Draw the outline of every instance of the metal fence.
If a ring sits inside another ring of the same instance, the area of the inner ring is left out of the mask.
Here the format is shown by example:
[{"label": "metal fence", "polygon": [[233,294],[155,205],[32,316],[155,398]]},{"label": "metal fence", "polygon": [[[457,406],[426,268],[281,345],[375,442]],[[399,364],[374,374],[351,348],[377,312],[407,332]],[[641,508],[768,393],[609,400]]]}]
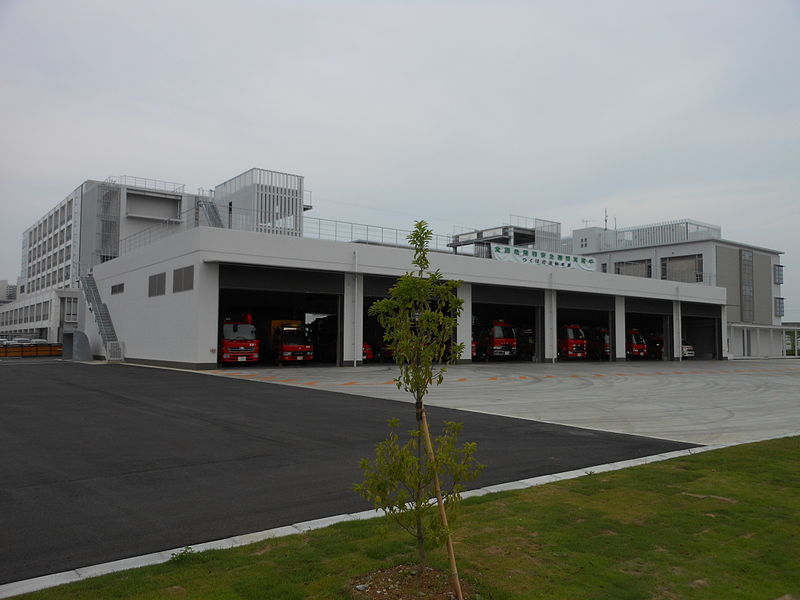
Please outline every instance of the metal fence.
[{"label": "metal fence", "polygon": [[[302,216],[302,237],[343,242],[350,242],[393,247],[409,247],[408,236],[411,231],[399,229],[349,222]],[[182,214],[178,220],[166,220],[125,238],[120,241],[120,254],[124,254],[179,232],[208,224],[199,205]],[[223,228],[243,231],[263,231],[263,227],[259,224],[255,211],[234,208],[220,211]],[[429,246],[432,251],[453,252],[448,246],[452,236],[434,234]],[[269,235],[282,235],[270,232]]]}]

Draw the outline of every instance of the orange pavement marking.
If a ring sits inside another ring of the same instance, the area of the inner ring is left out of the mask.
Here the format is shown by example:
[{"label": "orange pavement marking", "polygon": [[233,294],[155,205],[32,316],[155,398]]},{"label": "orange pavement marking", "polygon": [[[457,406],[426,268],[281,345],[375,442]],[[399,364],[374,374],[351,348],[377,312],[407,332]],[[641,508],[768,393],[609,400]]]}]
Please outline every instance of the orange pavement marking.
[{"label": "orange pavement marking", "polygon": [[498,379],[498,377],[490,377],[486,379],[492,381],[497,381]]},{"label": "orange pavement marking", "polygon": [[255,378],[259,376],[256,374],[237,374],[238,377],[243,378]]},{"label": "orange pavement marking", "polygon": [[274,376],[274,375],[272,376],[268,376],[258,377],[258,379],[266,381],[270,380],[277,379],[278,376]]},{"label": "orange pavement marking", "polygon": [[302,385],[314,385],[321,382],[318,380],[314,381],[306,382],[302,383]]},{"label": "orange pavement marking", "polygon": [[359,382],[352,381],[351,382],[347,382],[340,385],[357,385],[358,383]]},{"label": "orange pavement marking", "polygon": [[290,379],[278,380],[276,381],[278,382],[287,383],[291,382],[295,382],[298,380],[291,378]]},{"label": "orange pavement marking", "polygon": [[392,380],[384,382],[384,384],[395,384],[396,382],[396,380]]},{"label": "orange pavement marking", "polygon": [[462,382],[467,381],[469,380],[466,378],[459,378],[454,381]]},{"label": "orange pavement marking", "polygon": [[616,373],[617,376],[627,376],[627,374],[623,373]]},{"label": "orange pavement marking", "polygon": [[530,378],[527,376],[522,375],[524,376],[519,376],[519,379],[524,380]]},{"label": "orange pavement marking", "polygon": [[554,378],[557,376],[551,375],[546,375],[543,377],[548,378]]},{"label": "orange pavement marking", "polygon": [[572,374],[570,375],[569,376],[569,377],[576,378],[580,378],[581,376],[576,374]]},{"label": "orange pavement marking", "polygon": [[602,374],[594,374],[595,377],[604,377],[604,375]]}]

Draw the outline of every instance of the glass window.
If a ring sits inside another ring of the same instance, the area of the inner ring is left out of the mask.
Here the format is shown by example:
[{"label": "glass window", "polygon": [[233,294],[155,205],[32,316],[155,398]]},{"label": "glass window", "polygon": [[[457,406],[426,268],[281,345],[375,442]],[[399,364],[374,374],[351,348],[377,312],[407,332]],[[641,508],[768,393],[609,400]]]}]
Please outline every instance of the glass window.
[{"label": "glass window", "polygon": [[779,285],[784,283],[784,270],[783,272],[784,266],[782,265],[774,265],[774,283]]},{"label": "glass window", "polygon": [[754,288],[753,265],[753,252],[750,250],[740,250],[741,305],[741,320],[744,322],[752,322],[754,319]]},{"label": "glass window", "polygon": [[161,273],[150,276],[148,282],[148,296],[151,297],[163,295],[166,293],[166,273]]},{"label": "glass window", "polygon": [[775,297],[775,317],[783,317],[785,314],[785,299],[781,297]]}]

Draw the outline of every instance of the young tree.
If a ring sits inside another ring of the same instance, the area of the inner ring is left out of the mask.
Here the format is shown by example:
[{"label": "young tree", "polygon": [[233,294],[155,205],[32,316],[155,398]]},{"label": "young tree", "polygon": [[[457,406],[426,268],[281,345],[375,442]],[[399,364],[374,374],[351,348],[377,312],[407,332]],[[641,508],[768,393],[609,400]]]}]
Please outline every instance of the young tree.
[{"label": "young tree", "polygon": [[458,444],[458,437],[464,424],[446,421],[442,434],[434,440],[435,462],[421,459],[420,451],[423,445],[420,429],[409,431],[409,438],[403,443],[398,435],[399,419],[389,419],[389,436],[376,446],[374,460],[362,459],[360,466],[364,474],[364,481],[353,488],[377,509],[382,509],[403,529],[416,539],[420,565],[425,565],[425,540],[431,541],[438,546],[445,542],[447,534],[437,512],[437,502],[434,482],[436,474],[448,483],[441,493],[448,518],[448,524],[452,524],[463,487],[462,482],[474,480],[483,468],[474,457],[477,445],[473,443]]},{"label": "young tree", "polygon": [[[384,339],[393,353],[400,372],[397,382],[398,388],[410,393],[414,397],[421,444],[416,444],[419,454],[424,446],[428,461],[432,466],[432,475],[442,530],[445,535],[454,589],[459,600],[462,596],[441,486],[436,458],[428,426],[424,402],[430,386],[442,384],[447,363],[455,362],[464,350],[464,344],[452,344],[452,335],[463,307],[463,300],[459,299],[456,291],[461,282],[444,280],[439,270],[431,270],[428,255],[428,246],[433,234],[425,221],[417,221],[408,239],[414,250],[413,264],[417,270],[402,275],[389,292],[389,297],[373,304],[369,313],[377,316],[385,331]],[[422,536],[421,524],[417,530]],[[423,460],[420,453],[418,461]]]}]

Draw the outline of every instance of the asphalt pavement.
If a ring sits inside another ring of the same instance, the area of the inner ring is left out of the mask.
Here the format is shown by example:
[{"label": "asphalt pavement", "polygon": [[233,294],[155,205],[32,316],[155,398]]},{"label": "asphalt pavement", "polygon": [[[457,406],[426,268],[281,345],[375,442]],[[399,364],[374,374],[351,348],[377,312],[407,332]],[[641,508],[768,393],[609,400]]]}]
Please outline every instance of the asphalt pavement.
[{"label": "asphalt pavement", "polygon": [[[372,455],[375,444],[386,436],[386,419],[399,416],[405,429],[413,427],[413,408],[404,402],[301,386],[131,366],[44,361],[0,364],[0,584],[109,561],[369,508],[351,489],[360,476],[358,460]],[[432,405],[428,411],[434,428],[449,419],[465,423],[461,439],[478,442],[478,459],[488,466],[473,488],[687,448],[693,444],[546,423]]]}]

